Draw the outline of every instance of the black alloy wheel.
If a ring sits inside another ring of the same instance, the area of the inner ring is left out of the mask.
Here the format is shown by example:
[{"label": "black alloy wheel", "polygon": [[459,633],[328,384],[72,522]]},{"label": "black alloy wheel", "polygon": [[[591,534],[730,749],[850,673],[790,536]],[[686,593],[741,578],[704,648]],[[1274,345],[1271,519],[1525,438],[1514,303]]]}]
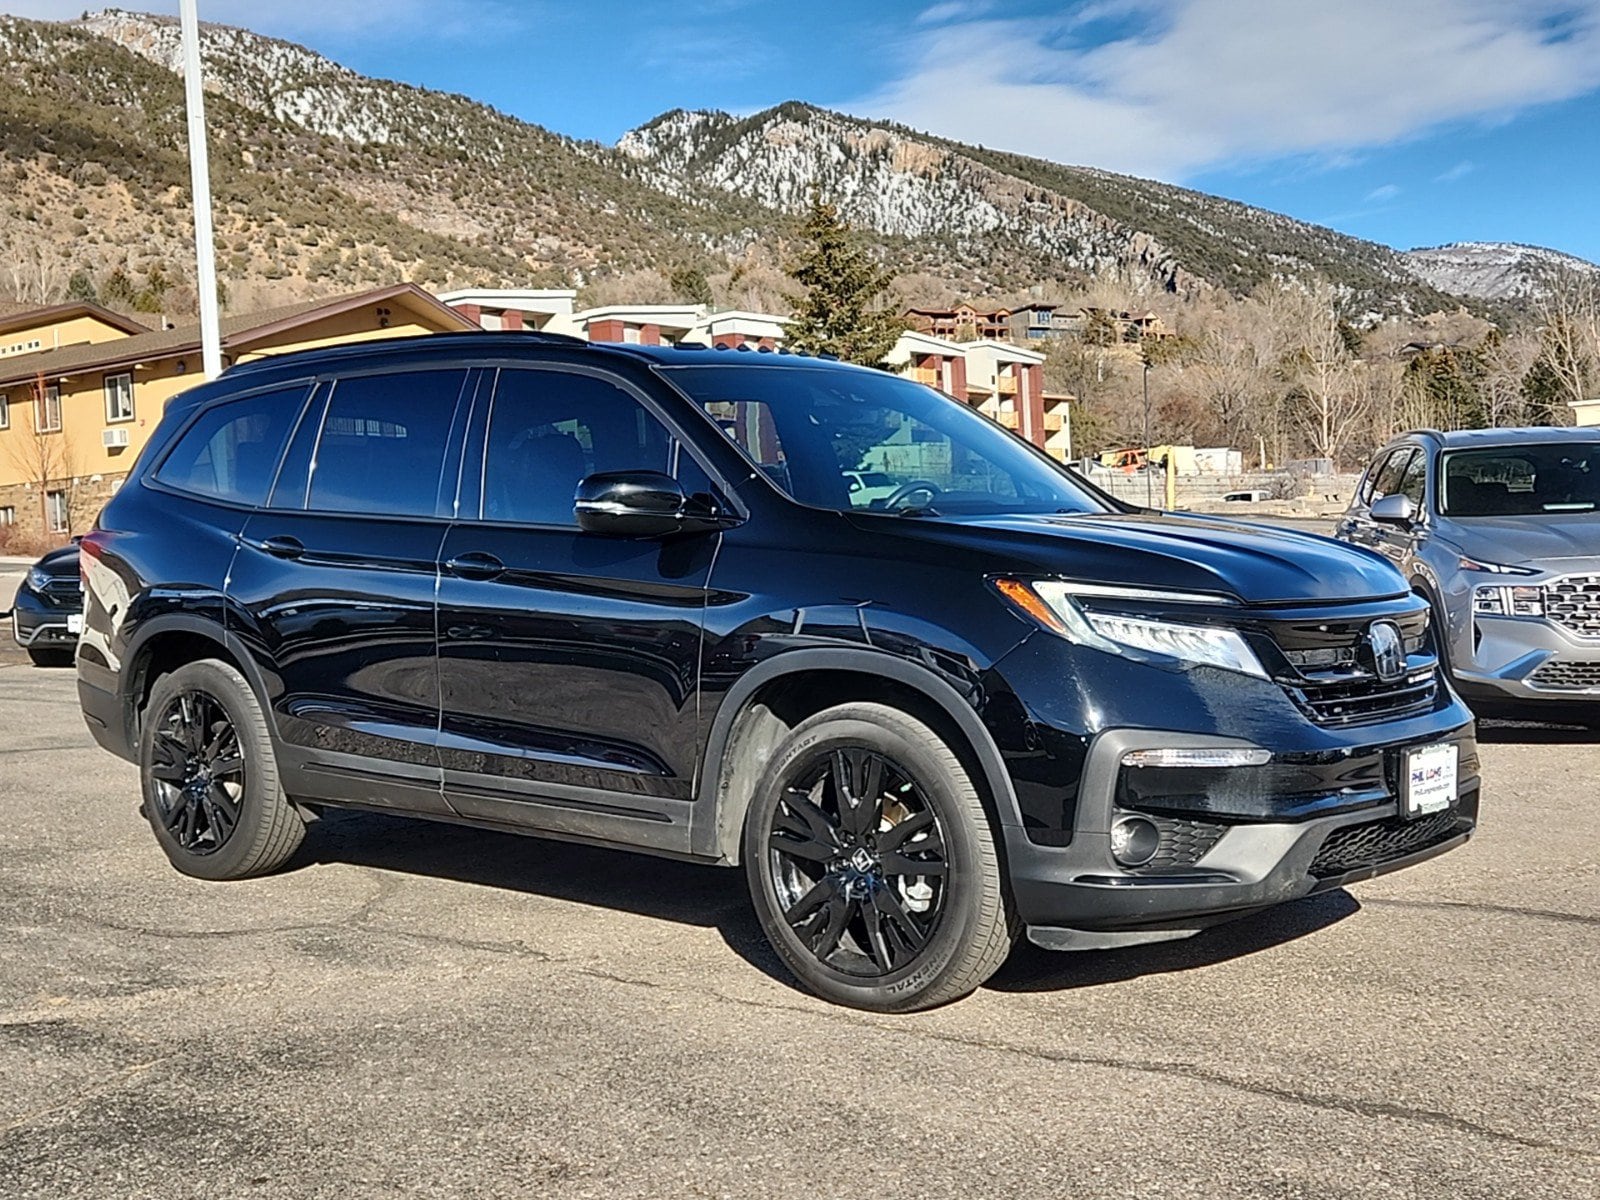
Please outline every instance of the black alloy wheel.
[{"label": "black alloy wheel", "polygon": [[223,661],[207,659],[189,663],[157,678],[141,717],[138,742],[144,813],[158,842],[175,868],[188,875],[211,880],[240,879],[276,870],[289,860],[304,838],[305,819],[280,784],[271,732],[256,693],[236,667]]},{"label": "black alloy wheel", "polygon": [[771,871],[784,919],[819,962],[864,979],[880,978],[909,963],[926,947],[941,918],[948,867],[940,822],[913,780],[896,763],[871,750],[851,746],[820,753],[802,767],[798,782],[785,788],[768,838]]},{"label": "black alloy wheel", "polygon": [[155,814],[180,848],[193,855],[212,855],[226,844],[238,826],[246,782],[246,766],[237,728],[216,699],[203,691],[190,689],[171,697],[156,718],[150,773],[155,782],[154,797]]},{"label": "black alloy wheel", "polygon": [[1014,933],[990,812],[956,751],[927,724],[895,706],[862,700],[827,709],[799,722],[771,753],[746,815],[741,855],[757,914],[770,945],[802,984],[826,999],[875,1012],[907,1012],[937,1006],[970,993],[998,969],[1011,948]]}]

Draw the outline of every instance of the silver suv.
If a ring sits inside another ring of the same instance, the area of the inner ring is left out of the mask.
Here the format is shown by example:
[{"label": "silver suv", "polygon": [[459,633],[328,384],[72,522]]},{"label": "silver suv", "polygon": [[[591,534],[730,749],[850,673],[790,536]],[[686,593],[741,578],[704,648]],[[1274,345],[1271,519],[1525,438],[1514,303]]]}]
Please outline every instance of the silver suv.
[{"label": "silver suv", "polygon": [[1336,532],[1341,539],[1376,550],[1394,561],[1433,607],[1441,655],[1461,695],[1481,714],[1524,714],[1535,703],[1547,714],[1600,726],[1600,429],[1526,428],[1453,432],[1415,431],[1396,439],[1374,458]]}]

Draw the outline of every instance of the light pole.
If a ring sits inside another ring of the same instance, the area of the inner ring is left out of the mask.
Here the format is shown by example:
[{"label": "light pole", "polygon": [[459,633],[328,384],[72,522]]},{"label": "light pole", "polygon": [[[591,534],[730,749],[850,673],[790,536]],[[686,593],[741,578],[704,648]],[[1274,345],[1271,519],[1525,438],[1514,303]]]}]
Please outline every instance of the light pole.
[{"label": "light pole", "polygon": [[220,335],[209,168],[198,23],[197,0],[180,0],[180,9],[187,117],[188,144],[193,198],[199,310],[202,345],[202,369],[206,379],[216,378],[222,371]]},{"label": "light pole", "polygon": [[1151,473],[1153,466],[1150,441],[1151,435],[1151,415],[1149,386],[1150,362],[1146,357],[1143,362],[1143,439],[1146,458],[1145,468],[1147,499],[1147,508],[1153,507],[1153,483]]}]

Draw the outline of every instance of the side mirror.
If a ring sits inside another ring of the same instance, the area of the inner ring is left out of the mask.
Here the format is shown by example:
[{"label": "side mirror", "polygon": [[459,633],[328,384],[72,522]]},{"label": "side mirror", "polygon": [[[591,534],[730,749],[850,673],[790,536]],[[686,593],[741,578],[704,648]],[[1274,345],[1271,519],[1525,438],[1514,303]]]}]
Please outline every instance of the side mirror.
[{"label": "side mirror", "polygon": [[1368,513],[1373,521],[1408,529],[1416,519],[1417,507],[1410,497],[1402,494],[1391,494],[1374,501]]},{"label": "side mirror", "polygon": [[663,473],[643,470],[596,473],[580,481],[574,499],[574,515],[580,530],[617,537],[654,538],[681,532],[698,532],[725,527],[729,523],[714,508],[686,495],[678,481]]}]

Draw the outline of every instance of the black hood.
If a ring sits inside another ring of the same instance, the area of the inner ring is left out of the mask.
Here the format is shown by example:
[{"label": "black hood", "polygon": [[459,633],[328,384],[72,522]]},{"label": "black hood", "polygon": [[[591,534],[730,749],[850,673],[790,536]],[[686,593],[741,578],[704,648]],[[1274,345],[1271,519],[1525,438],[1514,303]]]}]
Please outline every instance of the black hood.
[{"label": "black hood", "polygon": [[53,550],[45,555],[35,564],[36,568],[50,576],[71,576],[76,577],[79,573],[79,547],[74,544]]},{"label": "black hood", "polygon": [[1407,594],[1409,585],[1393,565],[1375,553],[1317,535],[1219,517],[1143,512],[1130,514],[1028,515],[941,519],[895,518],[900,533],[950,547],[951,552],[980,551],[995,563],[994,569],[1065,577],[1087,582],[1227,594],[1249,605],[1379,599]]}]

